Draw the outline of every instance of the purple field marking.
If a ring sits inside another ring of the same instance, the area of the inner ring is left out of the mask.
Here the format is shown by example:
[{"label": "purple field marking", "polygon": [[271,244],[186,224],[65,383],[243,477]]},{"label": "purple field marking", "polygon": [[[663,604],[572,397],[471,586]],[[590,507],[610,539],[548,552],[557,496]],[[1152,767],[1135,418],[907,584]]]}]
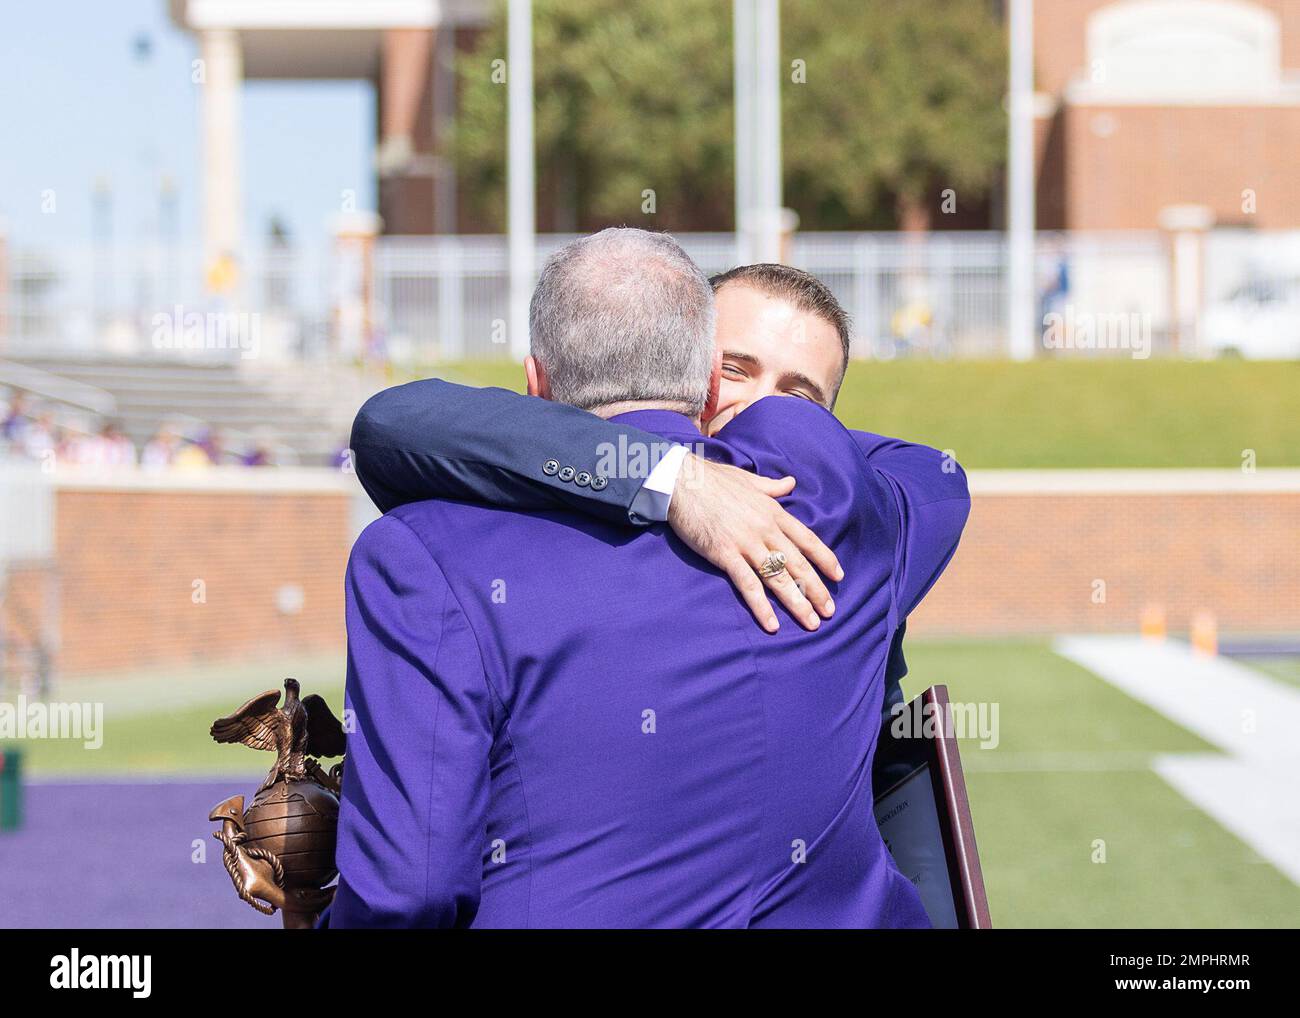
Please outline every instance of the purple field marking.
[{"label": "purple field marking", "polygon": [[[234,793],[253,794],[261,777],[251,776],[208,780],[41,781],[25,785],[23,829],[0,833],[0,928],[279,928],[280,916],[265,917],[237,899],[221,860],[221,845],[210,835],[219,825],[206,819],[212,807]],[[194,839],[205,840],[206,862],[199,865],[191,861]]]}]

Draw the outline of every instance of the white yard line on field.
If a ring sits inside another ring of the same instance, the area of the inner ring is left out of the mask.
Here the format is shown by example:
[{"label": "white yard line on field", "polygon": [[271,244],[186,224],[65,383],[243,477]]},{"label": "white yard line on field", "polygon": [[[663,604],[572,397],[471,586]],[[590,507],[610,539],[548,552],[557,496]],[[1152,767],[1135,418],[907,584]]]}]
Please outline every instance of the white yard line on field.
[{"label": "white yard line on field", "polygon": [[1293,771],[1262,765],[1259,761],[1206,755],[1166,755],[1155,759],[1153,766],[1157,773],[1191,802],[1254,849],[1300,886],[1300,810]]},{"label": "white yard line on field", "polygon": [[1295,794],[1294,775],[1300,766],[1300,692],[1253,669],[1224,658],[1198,655],[1184,644],[1122,636],[1076,636],[1059,638],[1054,650],[1224,751],[1225,757],[1202,754],[1168,754],[1155,757],[1151,765],[1164,780],[1293,880],[1300,885],[1300,796]]}]

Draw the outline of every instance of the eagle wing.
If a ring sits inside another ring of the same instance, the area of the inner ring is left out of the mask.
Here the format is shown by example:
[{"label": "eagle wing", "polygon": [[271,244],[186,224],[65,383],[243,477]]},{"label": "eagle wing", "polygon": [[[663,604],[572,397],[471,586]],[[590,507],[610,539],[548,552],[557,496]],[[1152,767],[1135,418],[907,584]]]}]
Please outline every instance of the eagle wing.
[{"label": "eagle wing", "polygon": [[287,738],[289,721],[277,707],[281,694],[278,690],[271,690],[251,699],[236,711],[215,721],[209,730],[212,737],[217,743],[240,743],[258,750],[280,751],[281,738]]},{"label": "eagle wing", "polygon": [[312,694],[303,698],[302,702],[307,712],[307,740],[306,753],[313,756],[330,758],[343,755],[346,749],[346,737],[341,723],[333,714],[323,697],[316,694]]}]

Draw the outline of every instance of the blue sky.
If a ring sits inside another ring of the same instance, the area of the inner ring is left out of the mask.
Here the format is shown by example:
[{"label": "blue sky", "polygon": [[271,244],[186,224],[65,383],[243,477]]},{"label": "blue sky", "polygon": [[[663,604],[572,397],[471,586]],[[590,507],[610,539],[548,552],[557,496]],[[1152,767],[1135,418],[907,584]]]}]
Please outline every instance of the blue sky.
[{"label": "blue sky", "polygon": [[[191,61],[198,56],[195,38],[171,25],[164,0],[42,0],[6,4],[0,34],[0,216],[12,245],[26,247],[83,243],[92,236],[92,189],[97,178],[107,177],[113,190],[113,235],[119,243],[157,234],[158,180],[164,172],[177,182],[179,232],[183,241],[198,242],[200,205],[198,89],[190,80]],[[297,241],[310,244],[323,239],[345,188],[356,191],[358,208],[374,208],[372,157],[374,129],[373,91],[367,82],[247,82],[242,93],[245,237],[260,242],[272,214],[281,217]],[[152,43],[151,57],[143,63],[135,59],[133,41],[143,33]],[[54,191],[55,213],[42,213],[42,194]]]}]

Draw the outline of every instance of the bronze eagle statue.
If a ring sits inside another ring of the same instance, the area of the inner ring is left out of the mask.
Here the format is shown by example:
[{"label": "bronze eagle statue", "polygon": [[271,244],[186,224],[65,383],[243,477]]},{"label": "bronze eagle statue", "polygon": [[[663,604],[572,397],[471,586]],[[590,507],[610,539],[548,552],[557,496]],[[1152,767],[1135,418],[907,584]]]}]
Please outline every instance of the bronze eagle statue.
[{"label": "bronze eagle statue", "polygon": [[292,781],[307,779],[307,756],[336,757],[345,754],[346,742],[343,727],[321,696],[314,694],[300,699],[300,685],[296,679],[288,678],[284,681],[285,703],[279,708],[280,691],[271,690],[251,699],[236,711],[215,721],[209,732],[217,743],[241,743],[252,748],[277,752],[277,759],[258,791],[262,791],[281,779]]}]

